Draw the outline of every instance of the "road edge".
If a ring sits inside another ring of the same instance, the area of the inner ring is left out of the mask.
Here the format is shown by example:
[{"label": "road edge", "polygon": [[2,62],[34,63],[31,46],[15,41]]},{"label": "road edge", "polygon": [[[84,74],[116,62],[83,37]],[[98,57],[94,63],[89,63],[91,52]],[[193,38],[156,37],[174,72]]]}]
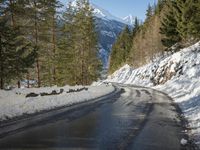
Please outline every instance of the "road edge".
[{"label": "road edge", "polygon": [[37,123],[41,122],[50,118],[66,112],[68,111],[72,111],[82,107],[86,107],[90,105],[95,104],[99,102],[103,101],[111,97],[120,93],[121,91],[121,89],[113,85],[114,89],[115,90],[110,93],[94,99],[90,99],[90,100],[74,104],[60,107],[54,108],[55,109],[41,111],[33,114],[20,116],[18,117],[12,118],[12,119],[1,122],[0,123],[0,139],[5,137],[9,135],[14,132],[21,130],[25,128],[31,127],[35,125]]}]

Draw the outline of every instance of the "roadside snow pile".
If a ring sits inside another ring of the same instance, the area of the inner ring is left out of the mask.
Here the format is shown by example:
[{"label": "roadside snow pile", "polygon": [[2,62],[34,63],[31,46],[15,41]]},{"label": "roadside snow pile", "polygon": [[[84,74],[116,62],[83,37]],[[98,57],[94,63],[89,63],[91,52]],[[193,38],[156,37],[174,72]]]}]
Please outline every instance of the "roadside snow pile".
[{"label": "roadside snow pile", "polygon": [[[21,116],[25,114],[31,114],[45,110],[48,110],[64,106],[68,106],[82,102],[91,100],[108,94],[114,91],[114,86],[102,85],[100,86],[90,86],[86,87],[78,86],[74,87],[66,86],[61,88],[55,87],[44,88],[20,89],[15,89],[11,91],[6,91],[0,90],[0,121],[6,120],[17,116]],[[59,95],[43,96],[39,95],[36,97],[30,97],[26,98],[26,95],[30,93],[30,92],[34,92],[35,94],[44,93],[52,93],[50,92],[55,91],[59,92],[62,88],[62,93],[58,94]],[[86,89],[84,90],[78,90],[78,92],[70,92],[69,94],[70,89],[72,91],[77,91],[77,89]]]},{"label": "roadside snow pile", "polygon": [[131,68],[129,65],[126,65],[109,77],[105,82],[115,82],[127,84],[132,84],[140,86],[151,87],[166,93],[174,99],[176,103],[178,103],[187,120],[189,121],[189,126],[191,129],[191,137],[195,139],[197,144],[200,146],[200,41],[194,45],[190,47],[181,50],[181,51],[167,57],[158,59],[158,60],[140,68],[136,69]]}]

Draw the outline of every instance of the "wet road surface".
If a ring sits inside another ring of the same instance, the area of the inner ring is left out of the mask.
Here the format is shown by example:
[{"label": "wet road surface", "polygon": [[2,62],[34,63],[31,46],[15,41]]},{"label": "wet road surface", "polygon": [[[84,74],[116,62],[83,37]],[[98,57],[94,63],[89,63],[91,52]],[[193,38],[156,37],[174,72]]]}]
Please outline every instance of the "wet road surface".
[{"label": "wet road surface", "polygon": [[40,150],[87,150],[89,149],[96,150],[94,149],[107,150],[177,150],[181,149],[180,142],[182,135],[182,130],[176,109],[172,104],[170,99],[165,95],[150,89],[131,87],[127,87],[123,86],[124,92],[116,95],[100,103],[93,104],[89,106],[80,108],[71,112],[67,112],[52,118],[44,123],[39,123],[30,128],[19,131],[7,136],[0,138],[0,149],[7,150],[30,150],[35,149]]}]

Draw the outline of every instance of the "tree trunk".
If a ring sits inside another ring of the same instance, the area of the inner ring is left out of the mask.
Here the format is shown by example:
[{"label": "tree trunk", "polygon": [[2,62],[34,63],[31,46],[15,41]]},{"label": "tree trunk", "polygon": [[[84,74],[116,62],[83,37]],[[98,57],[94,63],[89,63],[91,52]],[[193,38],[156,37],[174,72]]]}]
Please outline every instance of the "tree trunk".
[{"label": "tree trunk", "polygon": [[82,83],[80,84],[84,85],[84,61],[82,57],[81,71],[81,81]]},{"label": "tree trunk", "polygon": [[[1,72],[0,81],[1,79],[0,84],[0,88],[3,89],[4,87],[4,80],[3,75],[4,77],[4,72],[2,71],[4,71],[3,67],[3,63],[2,60],[0,66],[1,64],[0,68]],[[2,54],[1,48],[0,51],[0,58]]]},{"label": "tree trunk", "polygon": [[0,89],[3,89],[4,87],[4,82],[3,79],[4,81],[3,77],[4,75],[2,74],[4,74],[3,70],[4,72],[3,67],[3,61],[2,56],[3,58],[2,54],[3,56],[2,52],[3,54],[2,49],[1,36],[0,37],[0,72],[1,70],[0,77]]},{"label": "tree trunk", "polygon": [[37,68],[36,66],[37,71],[37,75],[38,83],[38,87],[41,87],[40,72],[40,70],[39,59],[37,59],[37,66],[36,64]]},{"label": "tree trunk", "polygon": [[[38,22],[37,17],[37,9],[36,11],[37,7],[36,1],[34,1],[35,13],[34,23],[35,35],[35,44],[37,48],[38,46],[38,23],[37,20]],[[38,87],[42,86],[41,85],[40,76],[40,68],[39,59],[39,55],[36,62],[37,77],[38,83]]]},{"label": "tree trunk", "polygon": [[55,23],[55,14],[53,14],[52,27],[52,36],[53,50],[53,81],[55,85],[56,83],[56,70],[55,61],[56,57],[55,59],[56,55],[55,57],[56,53],[56,38]]},{"label": "tree trunk", "polygon": [[1,81],[0,85],[0,89],[3,89],[4,88],[4,84],[2,76],[0,80],[1,80],[0,83]]},{"label": "tree trunk", "polygon": [[[82,57],[81,64],[81,76],[82,82],[81,80],[82,83],[80,84],[84,85],[85,83],[84,79],[84,75],[85,71],[84,72],[85,67],[84,69],[85,65],[84,62],[85,64],[84,58],[85,60],[85,43],[82,43],[81,47],[82,53],[81,59]],[[83,42],[84,42],[84,41],[83,40]]]},{"label": "tree trunk", "polygon": [[[10,5],[11,19],[11,25],[14,29],[15,25],[15,20],[14,16],[14,12],[13,8],[14,10],[14,5],[13,0],[9,0]],[[20,83],[20,79],[17,83],[19,89],[21,87]],[[18,70],[20,69],[16,68],[17,72],[17,76],[18,74],[19,71]]]},{"label": "tree trunk", "polygon": [[[1,61],[1,67],[0,65],[1,69],[1,74],[0,78],[1,82],[0,85],[1,83],[0,88],[3,89],[4,87],[4,83],[3,79],[4,81],[3,73],[4,69],[3,71],[3,65]],[[0,55],[1,55],[1,54],[0,53]]]},{"label": "tree trunk", "polygon": [[14,14],[13,7],[14,7],[13,4],[14,6],[13,0],[9,0],[10,5],[11,19],[11,26],[14,27],[15,25]]},{"label": "tree trunk", "polygon": [[17,83],[18,87],[18,88],[22,88],[21,87],[20,79]]},{"label": "tree trunk", "polygon": [[30,88],[30,82],[29,84],[30,77],[28,72],[27,77],[27,88]]}]

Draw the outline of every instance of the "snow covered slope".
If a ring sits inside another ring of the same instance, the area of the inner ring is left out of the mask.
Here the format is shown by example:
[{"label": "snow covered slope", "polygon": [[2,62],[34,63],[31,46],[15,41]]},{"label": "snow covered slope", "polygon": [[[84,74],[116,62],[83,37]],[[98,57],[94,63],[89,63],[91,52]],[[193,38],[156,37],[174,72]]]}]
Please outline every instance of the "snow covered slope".
[{"label": "snow covered slope", "polygon": [[116,17],[106,10],[92,3],[91,5],[94,10],[93,12],[96,17],[101,18],[107,20],[114,20],[119,22],[126,23],[123,19]]},{"label": "snow covered slope", "polygon": [[132,26],[134,24],[135,18],[134,16],[130,15],[127,16],[123,18],[123,19],[125,23]]},{"label": "snow covered slope", "polygon": [[[54,87],[39,88],[19,89],[15,89],[11,91],[6,91],[0,90],[0,121],[10,119],[14,117],[21,116],[27,114],[31,114],[42,111],[47,110],[49,110],[64,106],[68,106],[86,101],[92,100],[92,99],[106,95],[114,91],[114,87],[106,85],[103,85],[99,86],[92,86],[86,87],[78,86],[72,87],[68,86],[62,87],[58,87],[54,86]],[[49,94],[53,93],[56,95],[52,95],[42,96],[42,92],[44,95],[44,93]],[[26,96],[29,95],[33,95],[29,97]],[[59,93],[60,94],[55,94],[55,93]]]},{"label": "snow covered slope", "polygon": [[167,56],[167,55],[159,58],[153,62],[146,65],[142,67],[135,69],[127,65],[126,65],[117,71],[107,79],[107,82],[115,82],[127,84],[131,84],[148,87],[152,87],[156,89],[164,92],[171,96],[180,107],[184,115],[189,122],[190,131],[188,131],[192,138],[195,139],[196,143],[200,146],[200,41],[194,45],[190,47],[180,50],[182,51]]},{"label": "snow covered slope", "polygon": [[[121,22],[126,23],[123,19],[116,17],[106,10],[102,8],[101,7],[96,5],[97,4],[91,3],[90,3],[92,10],[93,8],[93,13],[96,17],[107,20],[113,20]],[[72,6],[76,8],[77,7],[77,3],[76,1],[78,0],[73,0],[72,2]]]}]

